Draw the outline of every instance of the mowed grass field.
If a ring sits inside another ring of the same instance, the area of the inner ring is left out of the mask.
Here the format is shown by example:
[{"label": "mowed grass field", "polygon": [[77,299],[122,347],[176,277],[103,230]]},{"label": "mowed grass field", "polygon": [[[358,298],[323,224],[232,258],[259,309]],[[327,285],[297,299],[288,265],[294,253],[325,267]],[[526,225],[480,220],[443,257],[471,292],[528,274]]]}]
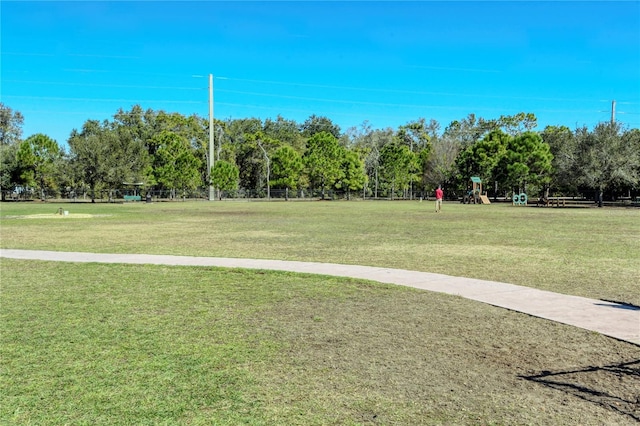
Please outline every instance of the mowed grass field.
[{"label": "mowed grass field", "polygon": [[[451,296],[357,280],[276,272],[200,268],[60,263],[1,259],[0,353],[1,383],[0,424],[336,424],[550,424],[636,424],[640,419],[640,348],[586,331]],[[144,204],[71,204],[1,203],[0,244],[4,248],[265,258],[376,265],[503,281],[572,294],[639,304],[640,209],[535,209],[499,205],[473,206],[445,203],[443,213],[433,214],[433,203],[405,202],[180,202]],[[66,217],[54,216],[60,206],[71,214]]]},{"label": "mowed grass field", "polygon": [[[640,305],[640,208],[540,208],[493,204],[488,206],[446,203],[442,214],[433,213],[433,202],[224,202],[97,204],[60,204],[4,203],[0,205],[2,248],[15,248],[114,253],[142,253],[313,261],[388,267],[432,272],[512,283],[563,293]],[[71,215],[64,218],[54,213],[61,207]]]}]

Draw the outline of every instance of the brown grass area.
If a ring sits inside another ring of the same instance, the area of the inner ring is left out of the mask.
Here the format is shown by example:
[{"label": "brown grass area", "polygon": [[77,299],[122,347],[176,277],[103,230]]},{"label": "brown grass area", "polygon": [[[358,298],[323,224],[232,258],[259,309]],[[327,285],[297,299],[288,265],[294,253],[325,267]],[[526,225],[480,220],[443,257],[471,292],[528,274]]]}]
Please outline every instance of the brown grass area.
[{"label": "brown grass area", "polygon": [[340,419],[347,417],[363,424],[416,424],[415,419],[425,419],[419,424],[632,424],[640,420],[640,351],[637,347],[608,339],[593,333],[456,298],[408,290],[404,291],[356,283],[360,296],[342,300],[298,299],[277,304],[261,312],[255,326],[259,332],[287,344],[276,364],[261,372],[267,392],[258,396],[292,415],[310,409],[331,420],[325,424],[341,424]]}]

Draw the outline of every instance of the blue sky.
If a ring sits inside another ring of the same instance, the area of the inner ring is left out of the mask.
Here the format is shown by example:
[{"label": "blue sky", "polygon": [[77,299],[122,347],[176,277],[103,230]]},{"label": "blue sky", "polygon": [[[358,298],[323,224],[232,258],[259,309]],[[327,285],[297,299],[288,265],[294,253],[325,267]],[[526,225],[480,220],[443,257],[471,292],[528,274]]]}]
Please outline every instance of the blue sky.
[{"label": "blue sky", "polygon": [[616,100],[616,119],[632,127],[640,127],[640,2],[505,2],[431,2],[225,2],[207,1],[185,2],[111,2],[1,1],[0,6],[1,34],[0,101],[25,115],[24,136],[44,132],[64,145],[73,128],[79,129],[87,119],[110,120],[120,107],[127,111],[135,104],[156,110],[208,117],[208,74],[214,74],[216,119],[256,117],[263,119],[280,116],[302,122],[312,114],[327,116],[344,130],[368,120],[373,128],[397,127],[418,118],[435,119],[444,127],[472,113],[487,119],[529,111],[537,115],[540,129],[547,125],[590,126],[610,119],[612,100]]}]

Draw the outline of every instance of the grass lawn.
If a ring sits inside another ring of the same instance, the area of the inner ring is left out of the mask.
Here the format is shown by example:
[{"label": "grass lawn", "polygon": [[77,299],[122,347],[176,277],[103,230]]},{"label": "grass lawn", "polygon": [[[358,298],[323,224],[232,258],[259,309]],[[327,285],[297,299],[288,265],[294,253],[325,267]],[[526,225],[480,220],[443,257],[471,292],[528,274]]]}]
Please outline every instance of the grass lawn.
[{"label": "grass lawn", "polygon": [[0,424],[82,425],[131,424],[239,425],[476,424],[588,425],[633,424],[640,420],[639,388],[640,348],[587,331],[450,296],[363,281],[274,272],[138,265],[76,264],[2,259],[2,308],[0,315],[1,406]]},{"label": "grass lawn", "polygon": [[[276,272],[135,265],[78,264],[0,259],[0,424],[213,424],[217,425],[496,424],[570,425],[637,424],[640,420],[640,347],[578,329],[456,297],[357,280]],[[567,293],[639,304],[640,211],[631,209],[545,209],[445,204],[442,214],[432,213],[433,203],[405,202],[203,202],[199,203],[75,204],[1,203],[0,244],[4,248],[268,258],[362,264],[420,270],[503,281]],[[60,206],[71,213],[69,217],[54,216]]]},{"label": "grass lawn", "polygon": [[[172,254],[202,256],[271,258],[287,260],[315,261],[389,267],[432,272],[512,283],[563,293],[640,305],[640,208],[539,208],[492,204],[488,206],[445,203],[442,214],[433,213],[433,202],[382,202],[195,202],[188,203],[70,204],[6,203],[0,204],[1,232],[0,244],[4,248],[16,248],[127,253]],[[61,207],[69,211],[72,216],[64,217],[53,214]]]}]

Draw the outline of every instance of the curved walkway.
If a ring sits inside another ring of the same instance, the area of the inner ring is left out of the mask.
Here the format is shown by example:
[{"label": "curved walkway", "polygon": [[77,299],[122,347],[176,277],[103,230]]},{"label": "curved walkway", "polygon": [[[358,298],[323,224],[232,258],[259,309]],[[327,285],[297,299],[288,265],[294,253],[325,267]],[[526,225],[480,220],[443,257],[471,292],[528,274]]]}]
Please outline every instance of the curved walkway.
[{"label": "curved walkway", "polygon": [[473,300],[593,331],[640,346],[640,308],[633,306],[562,294],[509,284],[423,272],[377,267],[291,261],[200,257],[161,255],[127,254],[104,254],[90,253],[0,249],[0,257],[52,261],[110,263],[179,265],[186,266],[206,266],[274,270],[356,278],[412,287],[420,289],[456,295]]}]

